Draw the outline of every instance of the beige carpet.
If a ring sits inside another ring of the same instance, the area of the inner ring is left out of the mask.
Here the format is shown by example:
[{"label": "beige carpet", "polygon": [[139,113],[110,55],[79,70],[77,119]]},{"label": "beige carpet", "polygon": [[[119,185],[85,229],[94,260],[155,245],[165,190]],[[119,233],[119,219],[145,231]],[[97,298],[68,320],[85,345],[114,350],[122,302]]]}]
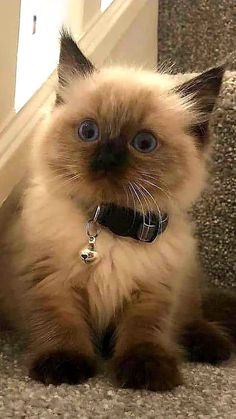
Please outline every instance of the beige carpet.
[{"label": "beige carpet", "polygon": [[0,340],[1,347],[0,364],[0,418],[25,418],[29,419],[70,418],[92,419],[101,418],[111,419],[120,418],[154,418],[158,419],[213,418],[224,418],[231,419],[236,418],[236,359],[230,361],[222,367],[218,368],[209,366],[184,364],[182,368],[185,379],[185,385],[171,392],[162,394],[143,391],[137,391],[117,389],[103,376],[95,378],[84,384],[74,386],[62,385],[58,387],[50,386],[46,387],[30,380],[22,368],[21,349],[8,335]]}]

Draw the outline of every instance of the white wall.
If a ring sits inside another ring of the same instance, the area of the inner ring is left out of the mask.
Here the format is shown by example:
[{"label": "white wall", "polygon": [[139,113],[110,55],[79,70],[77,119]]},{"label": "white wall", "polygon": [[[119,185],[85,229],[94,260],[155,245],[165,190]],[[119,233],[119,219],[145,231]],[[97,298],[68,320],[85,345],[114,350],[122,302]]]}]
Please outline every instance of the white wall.
[{"label": "white wall", "polygon": [[[53,71],[57,65],[59,53],[59,31],[64,20],[66,0],[21,0],[21,6],[18,50],[17,59],[16,85],[15,108],[16,112],[24,105],[49,76]],[[33,17],[36,16],[35,33],[33,33]]]},{"label": "white wall", "polygon": [[17,56],[17,50],[18,28],[20,9],[20,4],[19,0],[0,0],[0,16],[4,17],[1,21],[0,51],[0,132],[1,130],[1,126],[14,112],[15,81],[15,72]]},{"label": "white wall", "polygon": [[114,47],[106,61],[107,64],[111,63],[124,64],[139,66],[150,69],[154,69],[157,64],[157,33],[158,11],[158,0],[148,0],[144,8],[139,13],[133,22],[122,36],[118,43]]}]

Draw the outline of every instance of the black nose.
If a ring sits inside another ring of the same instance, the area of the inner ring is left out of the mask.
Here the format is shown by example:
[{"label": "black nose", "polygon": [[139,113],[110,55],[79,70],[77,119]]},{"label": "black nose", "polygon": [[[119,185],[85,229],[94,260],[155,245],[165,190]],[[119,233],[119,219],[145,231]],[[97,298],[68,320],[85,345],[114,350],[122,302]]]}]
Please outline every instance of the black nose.
[{"label": "black nose", "polygon": [[115,171],[115,172],[119,171],[123,169],[127,163],[127,150],[124,144],[118,139],[113,139],[115,140],[110,140],[103,143],[99,145],[92,159],[91,164],[91,168],[93,172],[111,172]]}]

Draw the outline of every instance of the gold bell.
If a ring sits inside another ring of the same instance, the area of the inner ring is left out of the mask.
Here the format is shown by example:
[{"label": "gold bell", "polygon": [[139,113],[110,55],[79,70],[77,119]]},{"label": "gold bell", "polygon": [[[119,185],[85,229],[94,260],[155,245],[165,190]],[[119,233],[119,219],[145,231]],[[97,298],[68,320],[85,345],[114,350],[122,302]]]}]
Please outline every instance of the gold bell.
[{"label": "gold bell", "polygon": [[81,249],[80,256],[81,260],[86,264],[91,264],[97,261],[98,261],[99,257],[97,252],[95,249],[95,243],[96,239],[94,236],[90,236],[92,237],[89,237],[89,242],[88,247],[82,250]]}]

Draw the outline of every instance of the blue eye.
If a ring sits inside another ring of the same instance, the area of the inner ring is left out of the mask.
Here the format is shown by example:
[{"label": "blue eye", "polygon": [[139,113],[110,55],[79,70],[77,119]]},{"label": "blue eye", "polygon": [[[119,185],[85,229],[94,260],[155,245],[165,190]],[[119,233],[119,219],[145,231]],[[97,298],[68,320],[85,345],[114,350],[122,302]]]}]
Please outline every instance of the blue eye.
[{"label": "blue eye", "polygon": [[147,132],[139,132],[134,138],[131,144],[137,151],[144,153],[149,153],[153,151],[157,146],[158,145],[158,141],[156,139],[151,133]]},{"label": "blue eye", "polygon": [[99,130],[98,126],[95,121],[91,120],[87,119],[89,120],[84,120],[80,125],[78,129],[78,134],[82,141],[91,142],[96,141],[99,137]]}]

